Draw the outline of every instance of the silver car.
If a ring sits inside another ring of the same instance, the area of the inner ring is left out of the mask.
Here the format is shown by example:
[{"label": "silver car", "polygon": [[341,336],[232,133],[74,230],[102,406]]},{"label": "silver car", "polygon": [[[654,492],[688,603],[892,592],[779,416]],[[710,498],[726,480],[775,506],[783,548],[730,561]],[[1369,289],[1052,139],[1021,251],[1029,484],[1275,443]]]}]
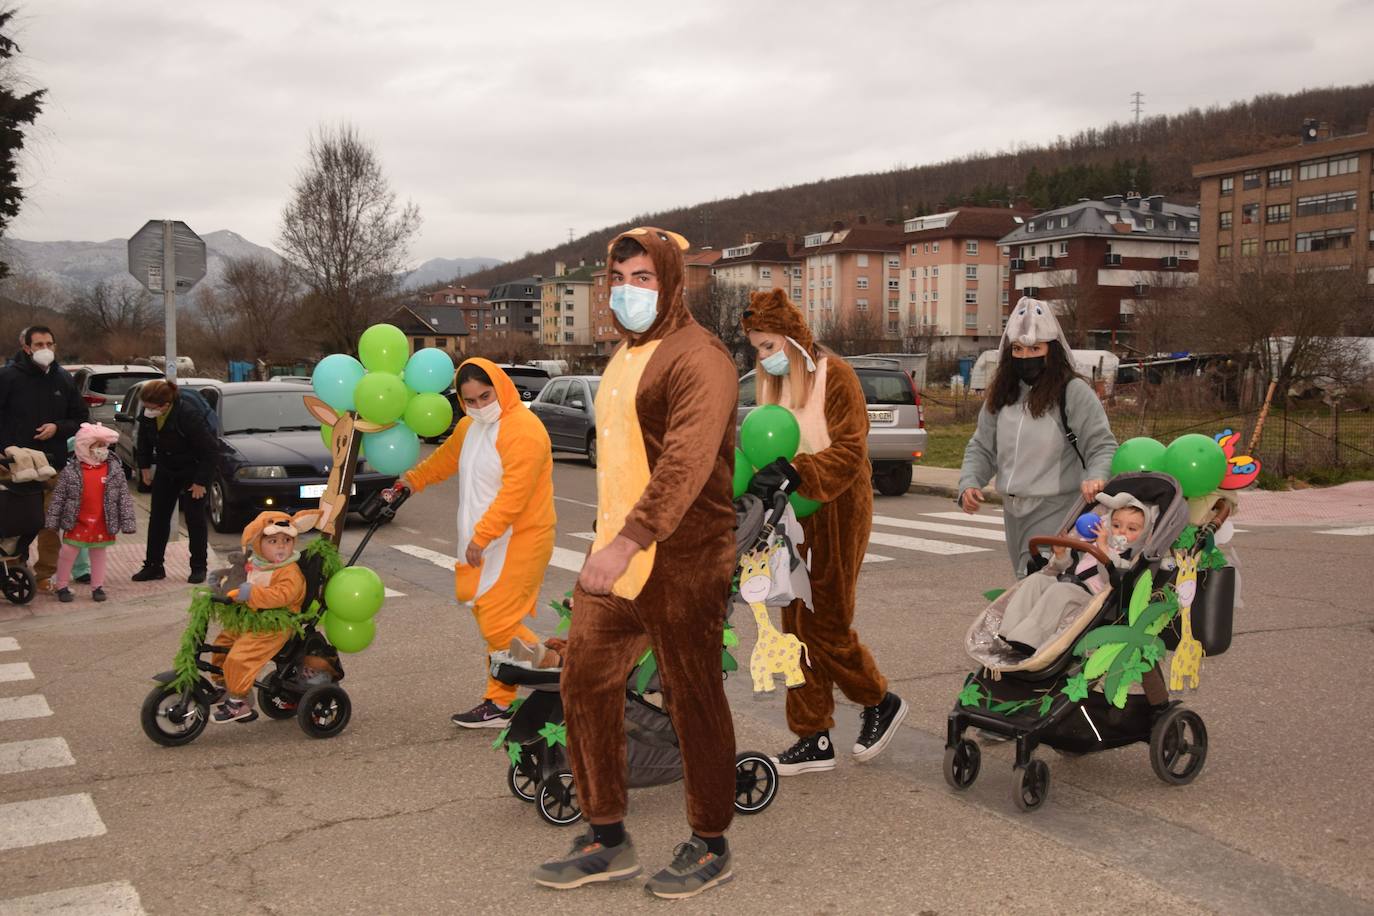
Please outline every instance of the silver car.
[{"label": "silver car", "polygon": [[[927,435],[919,394],[911,376],[905,371],[880,359],[857,357],[850,359],[865,393],[869,425],[867,441],[874,488],[885,497],[906,494],[911,484],[913,463],[922,458],[927,446]],[[754,374],[752,370],[740,379],[738,400],[737,425],[742,424],[747,413],[757,405]]]},{"label": "silver car", "polygon": [[72,374],[79,391],[88,407],[91,422],[97,422],[112,428],[116,411],[130,388],[143,381],[164,377],[164,372],[156,367],[129,364],[115,365],[78,364],[64,367]]},{"label": "silver car", "polygon": [[549,381],[528,406],[543,423],[549,435],[554,451],[570,451],[586,455],[589,465],[596,467],[597,460],[596,429],[594,402],[600,379],[596,376],[560,376]]}]

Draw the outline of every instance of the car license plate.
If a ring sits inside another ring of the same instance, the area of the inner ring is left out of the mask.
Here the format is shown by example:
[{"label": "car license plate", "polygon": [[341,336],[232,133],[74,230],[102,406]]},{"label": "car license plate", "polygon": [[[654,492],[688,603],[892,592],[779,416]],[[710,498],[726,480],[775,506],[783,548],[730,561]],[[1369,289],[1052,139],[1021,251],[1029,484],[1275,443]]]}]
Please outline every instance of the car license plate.
[{"label": "car license plate", "polygon": [[[326,484],[319,484],[315,485],[300,485],[299,492],[301,498],[318,498],[323,496],[325,492]],[[356,495],[356,483],[351,488],[351,495]]]},{"label": "car license plate", "polygon": [[868,416],[870,423],[889,423],[893,422],[894,414],[893,410],[868,410]]}]

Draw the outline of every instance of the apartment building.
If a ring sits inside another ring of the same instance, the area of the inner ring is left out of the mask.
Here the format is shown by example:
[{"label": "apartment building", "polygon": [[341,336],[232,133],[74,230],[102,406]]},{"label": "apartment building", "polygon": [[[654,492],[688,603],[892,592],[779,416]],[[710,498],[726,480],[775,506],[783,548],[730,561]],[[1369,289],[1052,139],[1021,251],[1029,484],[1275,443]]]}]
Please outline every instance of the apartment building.
[{"label": "apartment building", "polygon": [[490,331],[492,322],[491,309],[487,301],[491,289],[472,287],[461,285],[451,285],[443,288],[418,295],[417,301],[429,305],[456,305],[461,309],[468,334],[472,337],[478,337],[484,331]]},{"label": "apartment building", "polygon": [[547,347],[591,347],[593,343],[592,296],[594,266],[583,265],[570,272],[564,262],[556,262],[553,276],[543,279],[541,286],[541,341]]},{"label": "apartment building", "polygon": [[1079,202],[1035,215],[1002,238],[999,244],[1008,249],[1012,301],[1025,294],[1054,304],[1072,344],[1107,349],[1128,333],[1137,304],[1163,288],[1197,284],[1200,237],[1198,208],[1167,203],[1160,194],[1146,198],[1132,193]]},{"label": "apartment building", "polygon": [[1315,121],[1304,121],[1298,142],[1290,146],[1194,166],[1193,175],[1200,180],[1201,212],[1201,276],[1204,281],[1264,259],[1267,264],[1282,264],[1294,269],[1353,269],[1374,285],[1374,220],[1374,115],[1371,111],[1364,133],[1331,138],[1329,130]]},{"label": "apartment building", "polygon": [[812,328],[822,335],[827,328],[852,320],[852,316],[863,316],[880,335],[894,339],[901,338],[903,329],[901,317],[902,229],[893,222],[870,224],[862,217],[856,225],[850,227],[837,220],[828,230],[807,234],[795,254],[802,259],[803,301],[797,301]]},{"label": "apartment building", "polygon": [[488,298],[492,319],[492,332],[502,334],[523,334],[538,340],[542,339],[542,327],[540,323],[542,295],[541,289],[542,277],[530,276],[499,284],[493,288]]},{"label": "apartment building", "polygon": [[801,304],[803,300],[803,260],[792,253],[792,244],[786,240],[773,239],[758,241],[746,234],[743,244],[724,249],[713,270],[717,283],[743,287],[751,291],[768,292],[775,288],[784,289],[795,304]]},{"label": "apartment building", "polygon": [[710,285],[714,267],[721,257],[721,251],[713,249],[704,249],[700,251],[686,253],[684,260],[684,299],[690,307],[706,292]]},{"label": "apartment building", "polygon": [[412,353],[425,348],[438,348],[446,351],[456,359],[466,353],[469,333],[462,310],[456,305],[433,305],[423,301],[417,301],[400,306],[388,317],[388,322],[399,328],[410,341]]}]

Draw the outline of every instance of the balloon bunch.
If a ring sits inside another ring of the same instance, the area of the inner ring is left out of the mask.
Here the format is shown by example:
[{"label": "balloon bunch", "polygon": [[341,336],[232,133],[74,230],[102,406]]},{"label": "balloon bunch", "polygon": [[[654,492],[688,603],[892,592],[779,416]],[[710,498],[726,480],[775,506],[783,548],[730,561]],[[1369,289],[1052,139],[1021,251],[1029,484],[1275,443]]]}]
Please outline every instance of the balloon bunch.
[{"label": "balloon bunch", "polygon": [[1132,438],[1120,444],[1113,457],[1111,471],[1113,476],[1121,473],[1147,471],[1169,474],[1178,481],[1186,498],[1190,499],[1207,495],[1220,486],[1227,472],[1228,462],[1222,447],[1211,437],[1194,433],[1181,436],[1166,447],[1156,440],[1145,437]]},{"label": "balloon bunch", "polygon": [[[778,405],[765,405],[754,409],[746,417],[740,429],[740,446],[736,448],[733,481],[733,496],[738,499],[747,489],[756,471],[781,457],[789,461],[795,458],[800,442],[800,429],[797,420],[789,410]],[[822,504],[793,492],[789,499],[797,518],[805,518],[817,511]]]},{"label": "balloon bunch", "polygon": [[[345,354],[329,354],[316,365],[311,380],[316,395],[338,413],[354,411],[365,420],[387,428],[363,435],[362,451],[371,466],[383,474],[400,475],[413,466],[419,455],[419,438],[436,436],[448,429],[453,417],[452,406],[442,392],[453,383],[454,361],[444,349],[424,348],[411,355],[409,341],[401,330],[386,323],[369,327],[359,338],[359,360]],[[327,444],[331,439],[331,428],[322,426],[321,434]]]},{"label": "balloon bunch", "polygon": [[350,566],[339,570],[328,579],[324,593],[326,611],[322,621],[327,639],[341,652],[360,652],[374,640],[376,630],[373,618],[384,602],[385,588],[377,573],[366,567]]}]

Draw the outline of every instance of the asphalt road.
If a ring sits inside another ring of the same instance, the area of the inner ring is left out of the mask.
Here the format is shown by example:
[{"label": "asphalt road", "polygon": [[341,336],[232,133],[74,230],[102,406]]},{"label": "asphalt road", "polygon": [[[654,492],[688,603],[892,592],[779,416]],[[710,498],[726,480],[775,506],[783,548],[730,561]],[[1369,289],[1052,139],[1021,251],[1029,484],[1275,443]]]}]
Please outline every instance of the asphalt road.
[{"label": "asphalt road", "polygon": [[[1201,689],[1183,698],[1206,719],[1211,746],[1204,774],[1189,787],[1169,788],[1152,774],[1144,745],[1072,759],[1041,750],[1052,770],[1052,797],[1038,813],[1021,814],[1012,806],[1010,747],[985,746],[982,777],[968,794],[953,794],[940,775],[945,721],[967,669],[962,637],[987,588],[1008,584],[996,513],[972,520],[954,515],[948,499],[911,495],[877,500],[875,534],[862,578],[857,628],[912,713],[888,752],[864,766],[846,760],[859,711],[842,700],[837,715],[838,770],[786,779],[767,812],[737,819],[730,833],[738,877],[730,885],[677,907],[686,912],[1077,913],[1373,913],[1372,686],[1364,673],[1374,648],[1372,536],[1334,536],[1311,527],[1244,528],[1237,538],[1245,604],[1230,653],[1203,662]],[[559,894],[534,887],[526,875],[535,862],[566,849],[577,830],[551,827],[505,789],[505,756],[489,747],[494,731],[457,731],[447,717],[481,698],[484,652],[469,613],[453,602],[451,572],[439,564],[454,551],[455,485],[451,480],[411,502],[370,544],[363,558],[396,593],[378,616],[377,642],[346,662],[354,720],[335,740],[311,741],[291,721],[212,727],[193,745],[171,750],[148,742],[136,720],[151,674],[169,666],[185,616],[181,587],[135,601],[35,606],[35,615],[0,623],[0,915],[85,899],[92,913],[291,913],[624,912],[661,908],[634,881]],[[593,473],[579,458],[557,457],[559,551],[544,584],[548,599],[569,589],[592,522]],[[686,835],[679,784],[633,792],[629,825],[647,870],[658,867]],[[789,743],[779,693],[755,698],[746,676],[728,680],[739,747],[777,752]],[[745,618],[736,657],[747,660],[755,629]],[[533,626],[551,633],[556,615],[544,610]]]}]

